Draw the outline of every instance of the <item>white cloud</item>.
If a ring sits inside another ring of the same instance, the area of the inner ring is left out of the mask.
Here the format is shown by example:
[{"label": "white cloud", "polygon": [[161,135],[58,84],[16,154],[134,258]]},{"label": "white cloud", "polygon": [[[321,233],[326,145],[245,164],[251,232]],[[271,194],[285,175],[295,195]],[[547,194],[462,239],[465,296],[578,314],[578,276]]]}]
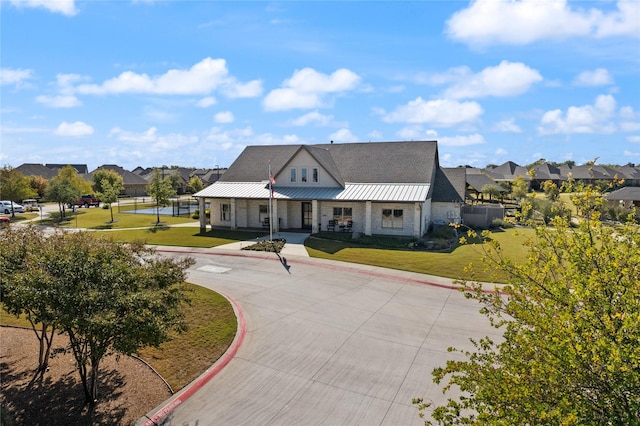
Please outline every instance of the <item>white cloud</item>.
[{"label": "white cloud", "polygon": [[502,148],[498,148],[495,152],[495,155],[504,156],[508,154],[508,151]]},{"label": "white cloud", "polygon": [[69,123],[65,121],[66,122],[62,122],[54,132],[54,134],[61,136],[69,136],[74,137],[85,136],[90,135],[94,133],[93,127],[81,121],[77,121],[73,123]]},{"label": "white cloud", "polygon": [[333,119],[333,115],[324,115],[318,112],[319,111],[315,111],[303,115],[293,120],[291,124],[295,126],[305,126],[309,124],[314,123],[319,126],[325,126],[330,124]]},{"label": "white cloud", "polygon": [[613,84],[613,79],[609,73],[607,69],[601,68],[591,71],[585,71],[581,73],[574,79],[573,84],[576,86],[587,86],[591,87],[609,85]]},{"label": "white cloud", "polygon": [[143,144],[145,152],[152,153],[164,153],[163,158],[172,158],[182,156],[186,146],[192,146],[200,140],[197,136],[185,135],[178,133],[172,133],[164,135],[159,133],[157,127],[152,127],[145,131],[140,133],[122,130],[121,128],[115,127],[109,132],[109,137],[114,137],[119,141],[137,144]]},{"label": "white cloud", "polygon": [[208,96],[201,99],[196,102],[196,106],[203,108],[207,108],[217,103],[215,97],[211,96]]},{"label": "white cloud", "polygon": [[514,119],[507,119],[509,120],[504,120],[499,122],[494,125],[493,129],[496,131],[501,132],[518,133],[522,133],[522,131],[520,127],[516,124]]},{"label": "white cloud", "polygon": [[516,45],[523,45],[546,39],[555,39],[579,36],[601,37],[620,36],[637,37],[640,32],[640,11],[635,0],[622,0],[617,3],[617,10],[608,13],[594,8],[588,10],[580,8],[572,8],[566,0],[541,1],[537,0],[475,0],[468,7],[457,12],[446,22],[446,33],[453,39],[473,45],[503,44]]},{"label": "white cloud", "polygon": [[640,135],[635,135],[633,136],[629,136],[625,139],[631,143],[640,143]]},{"label": "white cloud", "polygon": [[63,95],[55,96],[43,96],[37,96],[35,100],[37,102],[53,108],[68,108],[80,106],[83,104],[74,96],[67,96]]},{"label": "white cloud", "polygon": [[25,81],[33,78],[34,71],[30,69],[20,69],[0,68],[0,85],[5,85],[14,84],[18,86],[22,85]]},{"label": "white cloud", "polygon": [[462,135],[451,137],[442,137],[438,139],[439,145],[446,146],[457,146],[455,147],[467,146],[486,143],[486,142],[483,136],[479,134],[473,134],[469,135]]},{"label": "white cloud", "polygon": [[388,122],[423,123],[428,123],[435,126],[450,126],[462,123],[468,123],[476,120],[482,115],[483,111],[482,107],[476,102],[460,102],[453,100],[441,99],[426,101],[419,97],[405,105],[399,107],[394,111],[383,116],[383,121]]},{"label": "white cloud", "polygon": [[18,8],[26,7],[35,8],[41,7],[55,13],[60,13],[69,16],[74,16],[78,12],[75,6],[74,0],[11,0],[11,3]]},{"label": "white cloud", "polygon": [[151,77],[146,74],[140,74],[130,71],[123,72],[118,76],[108,80],[99,85],[93,84],[83,84],[76,87],[76,91],[81,94],[109,94],[138,93],[168,95],[206,95],[217,89],[223,89],[224,93],[237,97],[256,96],[261,92],[261,82],[238,83],[234,78],[230,76],[224,59],[205,58],[187,70],[177,69],[172,69],[161,75]]},{"label": "white cloud", "polygon": [[292,77],[284,81],[281,87],[270,92],[263,101],[264,108],[268,111],[275,111],[293,109],[298,108],[305,109],[321,107],[325,95],[332,93],[340,93],[354,90],[360,84],[361,79],[358,75],[347,69],[340,69],[329,75],[318,72],[311,68],[304,68],[293,73]]},{"label": "white cloud", "polygon": [[615,126],[609,121],[615,113],[616,103],[615,99],[610,95],[601,95],[596,98],[594,105],[588,105],[577,107],[573,106],[568,108],[565,115],[560,109],[548,111],[544,114],[538,127],[538,133],[545,135],[552,134],[596,133],[610,133],[615,131]]},{"label": "white cloud", "polygon": [[444,97],[452,99],[473,98],[478,98],[490,96],[501,97],[514,96],[527,92],[533,84],[540,82],[543,78],[537,70],[533,69],[522,63],[503,60],[500,64],[494,67],[487,67],[475,75],[466,67],[459,67],[438,76],[434,76],[432,81],[446,83],[451,82],[455,83],[445,91]]},{"label": "white cloud", "polygon": [[329,140],[336,142],[356,142],[359,140],[358,137],[351,133],[350,129],[343,128],[329,135]]},{"label": "white cloud", "polygon": [[228,111],[223,111],[225,112],[220,112],[216,114],[215,113],[214,120],[216,123],[232,123],[234,120],[234,116],[232,112]]}]

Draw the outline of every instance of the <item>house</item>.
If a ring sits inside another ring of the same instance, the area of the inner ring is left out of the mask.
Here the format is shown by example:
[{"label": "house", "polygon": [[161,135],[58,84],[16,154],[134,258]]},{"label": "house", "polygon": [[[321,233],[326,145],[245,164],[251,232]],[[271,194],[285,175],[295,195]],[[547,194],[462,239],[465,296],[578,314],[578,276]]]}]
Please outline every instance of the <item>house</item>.
[{"label": "house", "polygon": [[92,174],[97,170],[109,170],[113,171],[122,177],[124,186],[123,194],[134,197],[147,195],[146,187],[148,183],[144,178],[117,165],[109,164],[105,164],[93,171]]},{"label": "house", "polygon": [[[305,230],[313,233],[329,230],[348,230],[367,235],[377,234],[421,237],[435,220],[459,220],[460,203],[464,200],[464,178],[461,172],[439,169],[437,141],[403,142],[353,143],[303,145],[248,146],[225,172],[218,181],[195,194],[200,204],[200,226],[204,230],[206,226],[236,228],[259,228],[270,222],[273,230]],[[203,213],[207,202],[210,206],[209,224]],[[275,183],[269,191],[269,170],[273,176]]]},{"label": "house", "polygon": [[604,197],[610,205],[614,205],[618,204],[625,208],[640,207],[640,187],[632,187],[624,187],[614,191],[608,194]]}]

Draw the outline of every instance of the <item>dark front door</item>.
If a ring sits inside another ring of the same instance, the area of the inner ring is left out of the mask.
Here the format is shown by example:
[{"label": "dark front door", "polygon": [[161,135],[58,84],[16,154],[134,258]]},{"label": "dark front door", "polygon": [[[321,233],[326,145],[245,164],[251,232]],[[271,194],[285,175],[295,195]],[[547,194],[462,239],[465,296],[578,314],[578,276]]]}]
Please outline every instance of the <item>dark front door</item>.
[{"label": "dark front door", "polygon": [[302,228],[305,229],[311,229],[312,227],[312,203],[310,202],[302,202]]}]

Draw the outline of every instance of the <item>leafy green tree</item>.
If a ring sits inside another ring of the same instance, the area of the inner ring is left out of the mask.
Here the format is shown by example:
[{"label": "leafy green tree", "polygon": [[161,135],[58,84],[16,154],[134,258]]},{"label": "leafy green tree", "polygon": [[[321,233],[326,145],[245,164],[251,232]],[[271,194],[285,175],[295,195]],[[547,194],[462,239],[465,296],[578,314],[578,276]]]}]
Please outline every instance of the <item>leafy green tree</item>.
[{"label": "leafy green tree", "polygon": [[191,192],[195,193],[201,190],[205,186],[199,176],[192,176],[189,181],[188,185]]},{"label": "leafy green tree", "polygon": [[169,205],[170,197],[175,195],[176,191],[172,186],[170,179],[162,176],[160,169],[155,168],[153,172],[153,176],[146,188],[147,193],[156,201],[157,224],[160,223],[160,217],[159,212],[160,206],[164,206]]},{"label": "leafy green tree", "polygon": [[511,188],[511,193],[512,197],[518,200],[524,199],[527,195],[529,191],[529,186],[527,182],[523,176],[517,176],[512,183]]},{"label": "leafy green tree", "polygon": [[109,206],[111,217],[111,222],[114,222],[112,204],[118,200],[118,197],[124,188],[123,178],[119,174],[112,170],[100,169],[93,172],[94,188],[98,197]]},{"label": "leafy green tree", "polygon": [[58,203],[61,220],[65,215],[65,205],[73,203],[80,198],[83,193],[87,193],[91,191],[91,184],[82,178],[72,166],[68,165],[60,169],[56,177],[52,178],[47,187],[46,198],[50,200]]},{"label": "leafy green tree", "polygon": [[[193,264],[193,259],[176,260],[157,256],[141,242],[121,244],[94,234],[81,232],[77,233],[59,233],[39,239],[24,238],[23,246],[1,244],[11,261],[3,264],[3,304],[17,307],[14,311],[31,312],[31,307],[41,302],[46,315],[34,316],[34,321],[44,319],[69,336],[70,349],[74,356],[87,402],[92,404],[97,400],[100,363],[104,356],[114,351],[129,355],[146,346],[157,346],[170,338],[170,333],[184,329],[181,305],[189,300],[183,286],[186,269]],[[36,271],[34,276],[24,271],[30,268]],[[19,279],[19,285],[6,286],[15,280]],[[43,247],[32,254],[33,247]],[[26,254],[26,259],[20,263],[19,259]],[[35,298],[38,302],[29,301],[29,296]],[[2,233],[3,243],[7,235]]]},{"label": "leafy green tree", "polygon": [[484,195],[489,195],[489,199],[491,200],[495,197],[496,198],[500,198],[502,193],[500,187],[497,185],[489,184],[485,184],[481,189],[481,193]]},{"label": "leafy green tree", "polygon": [[[35,197],[36,193],[31,187],[30,184],[29,179],[20,172],[8,165],[5,165],[0,171],[0,198],[13,201],[14,202],[18,202],[24,199]],[[15,217],[15,211],[12,209],[11,213],[12,217]]]},{"label": "leafy green tree", "polygon": [[640,228],[629,222],[614,228],[602,223],[597,207],[603,201],[591,188],[583,188],[572,200],[584,214],[577,226],[572,227],[568,218],[556,216],[549,227],[534,227],[537,236],[529,242],[529,258],[523,263],[514,263],[503,253],[495,240],[486,239],[487,265],[508,273],[509,279],[501,293],[489,292],[479,283],[465,285],[465,295],[479,301],[485,314],[496,328],[503,331],[503,339],[496,342],[487,337],[474,342],[475,351],[464,351],[465,360],[447,362],[445,367],[434,369],[433,373],[435,383],[446,383],[444,390],[459,389],[463,396],[449,399],[445,405],[430,408],[428,402],[417,398],[421,416],[429,408],[432,418],[426,424],[520,425],[626,425],[637,424],[640,417],[640,252]]},{"label": "leafy green tree", "polygon": [[9,313],[17,316],[24,315],[29,322],[39,341],[39,349],[38,366],[35,377],[44,373],[47,368],[56,327],[55,303],[52,297],[56,283],[46,271],[46,265],[42,262],[45,257],[45,250],[50,250],[51,246],[43,233],[31,227],[10,228],[0,235],[0,300],[5,310]]}]

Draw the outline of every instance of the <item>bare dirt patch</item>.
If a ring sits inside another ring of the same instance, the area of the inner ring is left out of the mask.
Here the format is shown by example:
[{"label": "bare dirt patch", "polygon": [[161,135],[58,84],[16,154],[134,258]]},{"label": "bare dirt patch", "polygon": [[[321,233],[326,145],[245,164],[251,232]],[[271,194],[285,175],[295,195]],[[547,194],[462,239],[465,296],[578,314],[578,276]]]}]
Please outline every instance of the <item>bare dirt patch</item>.
[{"label": "bare dirt patch", "polygon": [[[16,425],[131,425],[171,396],[171,392],[163,380],[148,365],[134,357],[110,355],[103,359],[100,366],[99,401],[92,406],[85,404],[81,382],[74,364],[74,359],[71,353],[57,355],[50,360],[50,369],[45,373],[43,378],[31,384],[37,364],[39,342],[32,330],[9,327],[0,327],[0,400],[2,407],[10,412]],[[67,345],[66,336],[56,335],[53,342],[53,348]]]}]

